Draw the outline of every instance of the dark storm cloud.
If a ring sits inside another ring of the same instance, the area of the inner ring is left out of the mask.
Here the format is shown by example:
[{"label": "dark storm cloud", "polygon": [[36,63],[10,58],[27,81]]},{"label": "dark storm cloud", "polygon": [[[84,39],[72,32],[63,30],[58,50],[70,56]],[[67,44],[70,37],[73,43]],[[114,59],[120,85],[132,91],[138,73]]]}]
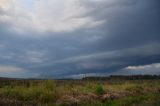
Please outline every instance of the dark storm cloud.
[{"label": "dark storm cloud", "polygon": [[[137,0],[131,1],[125,0],[117,1],[119,0],[107,1],[103,0],[99,1],[98,0],[94,1],[90,0],[91,1],[82,1],[82,4],[92,10],[80,17],[85,17],[90,16],[97,20],[105,20],[104,24],[100,26],[91,28],[82,28],[69,32],[48,32],[42,33],[34,31],[33,32],[29,31],[22,34],[18,34],[11,31],[10,32],[6,30],[10,25],[0,23],[0,29],[1,33],[0,38],[0,45],[5,45],[2,49],[0,46],[0,56],[1,60],[0,63],[6,65],[12,65],[16,66],[23,67],[28,73],[33,74],[33,77],[45,77],[52,76],[58,78],[75,75],[80,75],[88,73],[107,74],[119,72],[119,70],[122,70],[129,66],[136,66],[156,63],[160,63],[160,11],[159,0]],[[37,35],[33,37],[32,35]]]},{"label": "dark storm cloud", "polygon": [[159,42],[160,36],[159,38],[160,29],[159,31],[160,26],[160,22],[159,17],[160,10],[158,5],[159,1],[155,0],[154,1],[146,0],[148,1],[143,0],[139,0],[137,1],[131,5],[127,5],[123,4],[124,5],[118,5],[114,6],[109,9],[102,9],[105,11],[102,11],[103,15],[102,14],[103,18],[106,18],[107,22],[103,28],[102,28],[104,33],[105,30],[105,37],[101,46],[106,46],[104,47],[112,49],[117,48],[127,48],[130,46],[142,45],[146,43]]},{"label": "dark storm cloud", "polygon": [[[151,44],[153,45],[148,45],[140,47],[133,48],[120,50],[108,52],[99,53],[81,56],[76,57],[72,57],[67,59],[60,60],[41,65],[42,66],[38,68],[39,70],[40,74],[42,72],[43,74],[41,75],[45,75],[43,70],[46,70],[46,73],[50,72],[51,73],[56,76],[53,77],[59,76],[58,77],[74,75],[77,74],[75,75],[90,73],[109,73],[107,74],[112,73],[118,71],[128,66],[132,66],[143,65],[147,64],[158,63],[160,59],[159,54],[160,47],[159,44]],[[38,67],[31,67],[33,68],[37,68]],[[41,70],[43,71],[40,72],[40,69]],[[150,51],[147,50],[149,49]],[[57,70],[59,71],[54,71]]]}]

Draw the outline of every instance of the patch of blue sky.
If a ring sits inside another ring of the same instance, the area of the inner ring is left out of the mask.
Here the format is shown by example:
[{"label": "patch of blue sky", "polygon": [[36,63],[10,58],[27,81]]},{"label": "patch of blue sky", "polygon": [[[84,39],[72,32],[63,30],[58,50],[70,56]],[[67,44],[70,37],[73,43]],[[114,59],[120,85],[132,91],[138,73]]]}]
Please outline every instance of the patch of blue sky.
[{"label": "patch of blue sky", "polygon": [[38,0],[18,0],[18,2],[22,8],[26,9],[24,10],[33,11],[34,10],[36,2],[38,2]]}]

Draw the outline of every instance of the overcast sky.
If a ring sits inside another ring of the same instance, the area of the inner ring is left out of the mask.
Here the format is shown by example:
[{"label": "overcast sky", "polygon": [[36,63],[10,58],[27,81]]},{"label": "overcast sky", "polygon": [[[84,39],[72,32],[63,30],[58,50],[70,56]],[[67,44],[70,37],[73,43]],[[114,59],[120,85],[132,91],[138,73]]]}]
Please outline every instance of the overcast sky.
[{"label": "overcast sky", "polygon": [[69,78],[67,77],[78,78],[86,74],[89,75],[102,76],[100,75],[123,74],[127,75],[130,74],[160,74],[160,0],[0,0],[0,77],[37,78],[44,78],[48,77],[59,78]]}]

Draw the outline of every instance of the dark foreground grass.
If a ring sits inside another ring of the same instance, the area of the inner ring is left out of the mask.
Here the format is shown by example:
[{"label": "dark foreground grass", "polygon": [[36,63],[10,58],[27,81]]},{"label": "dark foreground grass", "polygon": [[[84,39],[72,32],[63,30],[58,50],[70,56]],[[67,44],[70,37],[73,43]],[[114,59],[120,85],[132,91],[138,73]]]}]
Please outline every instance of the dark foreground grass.
[{"label": "dark foreground grass", "polygon": [[88,106],[160,106],[160,101],[159,97],[160,99],[160,94],[154,93],[152,94],[148,94],[137,96],[131,96],[122,98],[115,100],[108,100],[103,103],[104,102],[94,102],[90,104],[85,105]]},{"label": "dark foreground grass", "polygon": [[46,80],[44,81],[40,80],[42,81],[28,81],[32,84],[22,82],[21,84],[19,81],[13,81],[14,85],[13,86],[12,81],[0,87],[0,106],[160,106],[160,80],[141,80],[125,81],[127,80],[120,81],[116,80],[112,81],[60,81]]},{"label": "dark foreground grass", "polygon": [[160,94],[158,93],[152,93],[150,94],[146,94],[138,96],[131,96],[120,99],[113,101],[113,106],[160,106],[160,101],[159,97],[160,99]]}]

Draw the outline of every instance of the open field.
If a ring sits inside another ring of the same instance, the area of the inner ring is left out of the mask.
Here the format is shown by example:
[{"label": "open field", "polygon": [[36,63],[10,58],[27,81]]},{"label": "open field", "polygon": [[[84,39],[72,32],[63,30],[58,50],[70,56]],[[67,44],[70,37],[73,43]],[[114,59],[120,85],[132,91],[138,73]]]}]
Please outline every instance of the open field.
[{"label": "open field", "polygon": [[156,79],[152,80],[25,80],[5,79],[1,79],[0,82],[0,106],[160,106],[160,80]]}]

